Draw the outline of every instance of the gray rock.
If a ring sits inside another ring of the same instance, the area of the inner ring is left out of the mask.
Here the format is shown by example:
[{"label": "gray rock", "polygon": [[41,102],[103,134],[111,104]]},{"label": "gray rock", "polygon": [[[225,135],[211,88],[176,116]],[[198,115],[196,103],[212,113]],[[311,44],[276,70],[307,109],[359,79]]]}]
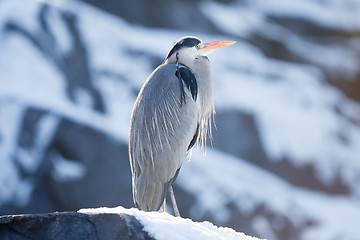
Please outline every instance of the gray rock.
[{"label": "gray rock", "polygon": [[110,240],[115,239],[122,240],[131,240],[135,239],[144,240],[149,240],[154,239],[149,236],[147,232],[143,231],[143,225],[133,216],[125,214],[94,214],[90,215],[76,212],[64,212],[60,213],[33,214],[23,215],[12,215],[0,217],[0,238],[5,240],[9,239],[13,240],[28,239],[77,239],[98,240],[103,239]]}]

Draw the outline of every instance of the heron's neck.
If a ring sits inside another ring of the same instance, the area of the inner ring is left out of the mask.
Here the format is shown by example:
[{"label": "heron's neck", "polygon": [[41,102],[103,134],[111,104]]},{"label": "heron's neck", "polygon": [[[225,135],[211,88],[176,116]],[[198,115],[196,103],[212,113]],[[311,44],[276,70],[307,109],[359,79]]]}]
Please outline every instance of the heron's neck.
[{"label": "heron's neck", "polygon": [[204,116],[214,111],[213,99],[212,94],[212,79],[209,59],[205,56],[199,56],[195,57],[194,55],[184,51],[180,51],[167,59],[165,63],[170,63],[182,65],[186,67],[193,73],[197,80],[198,84],[198,94],[201,107],[201,116]]}]

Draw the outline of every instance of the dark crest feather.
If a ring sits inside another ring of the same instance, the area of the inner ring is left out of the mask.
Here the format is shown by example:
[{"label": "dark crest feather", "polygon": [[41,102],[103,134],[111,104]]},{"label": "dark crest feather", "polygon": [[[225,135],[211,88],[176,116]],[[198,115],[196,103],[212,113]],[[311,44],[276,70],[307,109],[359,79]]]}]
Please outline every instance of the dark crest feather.
[{"label": "dark crest feather", "polygon": [[167,60],[170,57],[181,48],[184,47],[192,47],[202,42],[200,40],[194,37],[185,37],[176,42],[171,49],[168,54],[166,58]]}]

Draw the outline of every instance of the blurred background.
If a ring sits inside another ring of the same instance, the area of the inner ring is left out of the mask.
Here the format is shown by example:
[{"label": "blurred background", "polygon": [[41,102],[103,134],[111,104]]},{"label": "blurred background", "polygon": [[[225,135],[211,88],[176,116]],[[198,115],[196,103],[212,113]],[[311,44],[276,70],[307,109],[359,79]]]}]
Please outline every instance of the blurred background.
[{"label": "blurred background", "polygon": [[151,1],[139,0],[65,1],[0,0],[0,215],[10,214],[76,210],[87,207],[116,206],[132,207],[131,180],[127,149],[128,129],[132,107],[141,86],[152,71],[163,61],[173,42],[186,35],[196,35],[204,41],[234,40],[238,43],[208,55],[212,64],[216,112],[212,143],[207,144],[206,153],[196,146],[191,161],[185,161],[175,184],[175,191],[182,216],[197,221],[210,221],[219,226],[226,226],[251,235],[275,240],[322,239],[360,239],[360,1],[356,0],[211,0],[161,0]]}]

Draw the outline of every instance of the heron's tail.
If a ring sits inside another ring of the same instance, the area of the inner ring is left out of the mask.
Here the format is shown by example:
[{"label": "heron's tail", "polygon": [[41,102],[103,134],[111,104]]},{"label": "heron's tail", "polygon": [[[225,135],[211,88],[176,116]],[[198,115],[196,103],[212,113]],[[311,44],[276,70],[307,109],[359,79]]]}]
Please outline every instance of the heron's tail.
[{"label": "heron's tail", "polygon": [[151,176],[153,174],[141,174],[134,182],[133,190],[133,194],[135,206],[141,210],[146,211],[158,211],[163,203],[165,196],[167,184],[162,182],[156,177],[155,178]]},{"label": "heron's tail", "polygon": [[175,173],[175,174],[168,182],[164,183],[156,177],[154,178],[150,173],[140,175],[134,182],[133,193],[135,206],[141,210],[148,211],[158,211],[160,208],[166,196],[166,193],[170,186],[172,186],[178,175],[181,167],[179,167]]}]

